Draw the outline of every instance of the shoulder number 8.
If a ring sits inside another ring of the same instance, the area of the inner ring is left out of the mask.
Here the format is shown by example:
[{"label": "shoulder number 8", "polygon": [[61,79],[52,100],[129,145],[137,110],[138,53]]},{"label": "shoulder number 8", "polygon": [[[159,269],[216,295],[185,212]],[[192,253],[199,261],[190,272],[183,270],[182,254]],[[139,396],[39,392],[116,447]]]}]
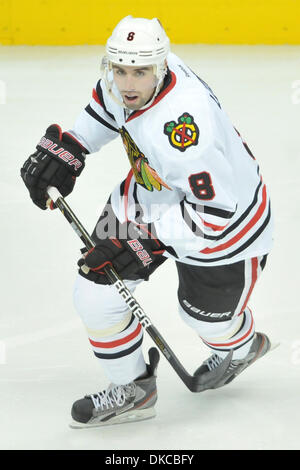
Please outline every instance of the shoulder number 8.
[{"label": "shoulder number 8", "polygon": [[212,200],[215,196],[215,192],[212,183],[210,175],[208,172],[203,172],[199,173],[190,175],[189,179],[189,183],[192,191],[196,198],[204,200]]}]

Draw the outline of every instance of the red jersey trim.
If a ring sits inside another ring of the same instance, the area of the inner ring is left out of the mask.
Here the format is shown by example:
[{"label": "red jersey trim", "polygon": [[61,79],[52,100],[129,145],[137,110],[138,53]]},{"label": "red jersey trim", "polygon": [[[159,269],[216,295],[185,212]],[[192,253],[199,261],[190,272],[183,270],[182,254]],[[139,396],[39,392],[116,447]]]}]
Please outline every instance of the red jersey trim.
[{"label": "red jersey trim", "polygon": [[130,183],[133,176],[133,171],[132,168],[129,172],[127,177],[125,181],[124,196],[124,206],[125,216],[125,220],[128,221],[128,195]]},{"label": "red jersey trim", "polygon": [[200,251],[201,253],[208,254],[216,252],[221,251],[233,245],[239,241],[259,220],[262,216],[266,208],[267,202],[267,198],[266,187],[264,184],[262,196],[262,201],[257,211],[253,217],[240,232],[227,242],[217,246],[213,248],[206,248]]},{"label": "red jersey trim", "polygon": [[225,229],[229,224],[228,222],[225,226],[221,226],[217,225],[207,222],[198,214],[198,215],[202,222],[204,226],[208,227],[215,231],[220,231]]},{"label": "red jersey trim", "polygon": [[95,89],[96,88],[93,88],[92,95],[93,99],[101,106],[102,106],[102,104],[99,99],[98,95]]}]

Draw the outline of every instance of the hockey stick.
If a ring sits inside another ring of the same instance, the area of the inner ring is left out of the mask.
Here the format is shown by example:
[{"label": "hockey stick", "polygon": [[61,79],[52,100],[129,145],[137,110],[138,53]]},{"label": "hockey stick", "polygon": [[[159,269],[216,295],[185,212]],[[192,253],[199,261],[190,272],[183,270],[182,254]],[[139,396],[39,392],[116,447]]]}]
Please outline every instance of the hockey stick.
[{"label": "hockey stick", "polygon": [[[190,391],[195,392],[200,392],[208,388],[209,383],[214,380],[214,373],[209,373],[209,379],[203,375],[192,376],[187,372],[161,335],[146,315],[144,311],[112,266],[108,265],[103,269],[111,284],[115,286],[119,293],[123,298],[131,311],[147,332],[164,355],[172,367]],[[48,187],[47,192],[50,198],[59,209],[87,248],[89,249],[95,246],[95,244],[88,233],[59,192],[56,187]],[[224,368],[227,367],[227,361],[223,360]]]}]

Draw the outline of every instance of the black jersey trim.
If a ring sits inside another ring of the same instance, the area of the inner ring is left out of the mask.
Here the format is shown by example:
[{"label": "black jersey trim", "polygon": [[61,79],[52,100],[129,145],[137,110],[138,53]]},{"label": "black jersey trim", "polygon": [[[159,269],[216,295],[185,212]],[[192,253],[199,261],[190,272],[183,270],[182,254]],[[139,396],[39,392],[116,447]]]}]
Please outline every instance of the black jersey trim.
[{"label": "black jersey trim", "polygon": [[85,110],[89,115],[95,119],[100,123],[109,129],[115,132],[119,133],[119,130],[117,129],[107,122],[102,118],[94,111],[90,105],[88,105],[85,109]]},{"label": "black jersey trim", "polygon": [[234,212],[227,211],[223,209],[208,206],[196,204],[191,202],[187,200],[187,199],[185,195],[184,200],[186,202],[194,208],[194,210],[197,210],[198,206],[200,208],[199,211],[201,213],[213,215],[222,218],[229,219],[233,217],[236,212],[237,206]]},{"label": "black jersey trim", "polygon": [[222,239],[228,235],[231,232],[241,224],[249,214],[253,208],[254,208],[257,203],[258,199],[258,194],[263,182],[261,180],[255,191],[253,199],[251,203],[248,207],[242,214],[234,223],[218,236],[218,239]]},{"label": "black jersey trim", "polygon": [[208,84],[195,73],[192,69],[188,67],[191,72],[202,84],[208,91],[210,96],[218,106],[221,110],[222,109],[221,105],[218,99],[214,93],[213,91]]},{"label": "black jersey trim", "polygon": [[242,245],[238,248],[232,252],[226,255],[220,257],[207,259],[203,258],[199,258],[187,256],[187,259],[191,259],[197,261],[205,263],[210,263],[231,258],[243,251],[251,245],[261,234],[268,224],[270,220],[271,214],[271,206],[269,201],[269,204],[268,213],[263,223],[255,233]]},{"label": "black jersey trim", "polygon": [[[221,209],[208,206],[204,206],[204,214],[208,214],[227,219],[229,219],[233,217],[236,211],[232,212]],[[189,202],[188,200],[187,202]]]},{"label": "black jersey trim", "polygon": [[144,221],[143,223],[144,211],[138,200],[137,193],[137,183],[134,183],[133,196],[133,198],[135,202],[135,221],[140,224],[146,223]]},{"label": "black jersey trim", "polygon": [[108,116],[115,121],[115,118],[113,114],[108,111],[104,103],[104,101],[102,89],[100,84],[101,82],[101,80],[99,80],[96,86],[96,92],[99,100],[101,104],[101,105]]},{"label": "black jersey trim", "polygon": [[[193,231],[197,235],[209,240],[213,240],[217,241],[223,239],[239,226],[246,218],[257,203],[258,199],[258,194],[263,182],[260,181],[255,191],[253,199],[251,203],[248,207],[237,220],[220,234],[215,236]],[[184,197],[184,201],[191,205],[194,211],[197,212],[197,208],[200,208],[199,212],[202,212],[204,207],[204,213],[213,213],[206,210],[207,206],[200,206],[194,203],[188,201]],[[192,225],[193,229],[196,225],[192,220],[188,213],[186,214],[186,218],[184,218],[185,222],[189,224],[187,225],[191,228]],[[233,214],[236,212],[231,212],[224,211],[226,215]],[[223,211],[220,209],[217,209],[217,212]],[[182,212],[183,214],[183,208],[181,208]],[[211,209],[216,210],[213,208],[208,208]],[[215,212],[213,215],[217,215]]]},{"label": "black jersey trim", "polygon": [[121,184],[120,185],[120,196],[123,197],[125,192],[125,186],[126,180],[123,180]]},{"label": "black jersey trim", "polygon": [[[184,204],[184,200],[183,199],[180,203],[181,214],[183,219],[186,224],[190,229],[194,235],[199,236],[197,237],[207,238],[207,237],[197,224],[195,223],[189,214]],[[195,210],[193,206],[195,205],[193,203],[191,207]]]}]

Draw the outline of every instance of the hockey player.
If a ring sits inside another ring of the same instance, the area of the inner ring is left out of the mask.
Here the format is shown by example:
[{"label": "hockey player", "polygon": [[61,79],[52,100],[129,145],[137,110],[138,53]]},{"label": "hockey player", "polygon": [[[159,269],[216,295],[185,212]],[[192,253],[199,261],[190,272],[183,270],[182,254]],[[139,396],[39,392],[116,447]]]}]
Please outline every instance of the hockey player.
[{"label": "hockey player", "polygon": [[[82,427],[98,426],[150,418],[155,415],[154,406],[157,399],[156,372],[159,356],[155,348],[149,350],[149,365],[145,362],[142,351],[142,328],[114,287],[110,285],[103,271],[104,265],[111,263],[132,291],[168,258],[175,261],[179,278],[178,298],[180,316],[199,336],[212,353],[194,374],[214,372],[215,382],[208,388],[218,388],[230,382],[243,370],[270,349],[270,341],[265,334],[256,332],[252,313],[248,306],[249,298],[272,246],[272,225],[269,196],[254,156],[231,123],[214,93],[180,58],[170,52],[169,40],[159,21],[128,16],[117,25],[106,45],[106,54],[102,62],[102,76],[93,90],[91,101],[79,116],[72,130],[64,133],[56,123],[48,127],[34,154],[27,159],[20,172],[35,205],[46,210],[47,186],[56,186],[64,197],[71,192],[88,159],[87,155],[98,151],[104,145],[120,135],[131,165],[128,176],[112,192],[92,235],[96,246],[82,256],[74,294],[75,306],[85,325],[91,346],[111,384],[107,389],[77,400],[72,407],[73,426]],[[233,355],[225,371],[220,366],[229,353]]]}]

